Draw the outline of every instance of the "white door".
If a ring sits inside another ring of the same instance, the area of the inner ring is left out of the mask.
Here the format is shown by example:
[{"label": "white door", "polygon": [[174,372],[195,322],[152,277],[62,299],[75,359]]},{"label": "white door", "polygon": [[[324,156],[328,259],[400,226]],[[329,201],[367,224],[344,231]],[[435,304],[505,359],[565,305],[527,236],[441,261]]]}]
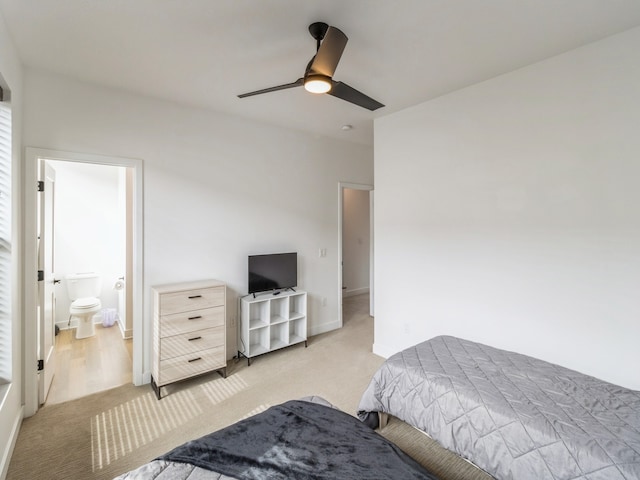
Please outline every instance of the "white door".
[{"label": "white door", "polygon": [[38,270],[42,271],[43,280],[38,282],[39,286],[38,344],[40,365],[39,364],[38,393],[39,405],[44,404],[55,372],[55,284],[59,282],[54,277],[53,247],[54,217],[54,205],[55,171],[46,161],[40,160],[40,167],[41,180],[44,186],[44,191],[39,193],[39,211],[40,219],[38,246]]}]

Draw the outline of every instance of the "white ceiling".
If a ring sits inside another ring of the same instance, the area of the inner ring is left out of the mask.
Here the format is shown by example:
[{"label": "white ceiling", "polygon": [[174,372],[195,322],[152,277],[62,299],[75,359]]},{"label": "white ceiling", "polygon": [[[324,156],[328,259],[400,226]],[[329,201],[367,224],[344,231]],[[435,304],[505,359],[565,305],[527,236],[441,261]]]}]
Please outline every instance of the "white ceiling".
[{"label": "white ceiling", "polygon": [[[175,0],[0,0],[0,8],[24,65],[120,89],[324,135],[372,145],[373,119],[622,31],[640,25],[640,0]],[[340,28],[350,38],[333,79],[342,81],[387,105],[374,113],[330,96],[315,96],[297,88],[239,100],[237,94],[295,81],[315,52],[315,41],[308,32],[308,24],[319,20]],[[347,133],[340,128],[346,123],[355,127]]]}]

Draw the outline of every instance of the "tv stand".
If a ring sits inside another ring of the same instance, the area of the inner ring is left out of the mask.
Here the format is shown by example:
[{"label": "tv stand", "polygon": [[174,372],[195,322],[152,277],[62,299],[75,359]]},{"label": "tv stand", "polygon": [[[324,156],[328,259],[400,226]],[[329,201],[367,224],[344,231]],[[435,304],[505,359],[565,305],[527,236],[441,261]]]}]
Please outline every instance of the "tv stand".
[{"label": "tv stand", "polygon": [[307,348],[307,292],[291,290],[291,292],[283,291],[262,295],[258,298],[249,296],[241,298],[240,307],[240,330],[238,338],[238,357],[245,356],[250,367],[252,358],[269,352],[304,342]]}]

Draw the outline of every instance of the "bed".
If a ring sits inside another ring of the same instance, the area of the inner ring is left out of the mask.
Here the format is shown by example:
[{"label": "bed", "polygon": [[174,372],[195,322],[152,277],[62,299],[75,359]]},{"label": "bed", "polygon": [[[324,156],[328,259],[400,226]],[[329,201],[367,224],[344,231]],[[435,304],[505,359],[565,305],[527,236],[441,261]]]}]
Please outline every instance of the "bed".
[{"label": "bed", "polygon": [[374,375],[359,404],[357,416],[371,427],[378,427],[380,414],[391,415],[424,432],[444,447],[463,457],[499,480],[517,479],[640,480],[640,392],[623,388],[541,360],[451,336],[440,336],[409,348],[390,357]]},{"label": "bed", "polygon": [[116,480],[163,480],[296,479],[319,479],[334,480],[340,478],[371,480],[439,480],[393,444],[354,417],[333,407],[319,396],[283,403],[225,428],[184,444],[135,470],[120,476]]}]

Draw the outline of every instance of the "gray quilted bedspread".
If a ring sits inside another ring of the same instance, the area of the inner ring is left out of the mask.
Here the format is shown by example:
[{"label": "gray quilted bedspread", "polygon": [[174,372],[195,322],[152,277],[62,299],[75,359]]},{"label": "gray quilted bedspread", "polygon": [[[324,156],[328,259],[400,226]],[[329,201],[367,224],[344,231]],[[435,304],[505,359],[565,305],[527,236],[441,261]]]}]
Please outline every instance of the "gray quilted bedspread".
[{"label": "gray quilted bedspread", "polygon": [[[459,454],[500,480],[526,480],[531,479],[640,480],[640,391],[629,390],[544,361],[450,336],[440,336],[391,356],[374,375],[360,402],[358,414],[363,421],[374,412],[388,413],[424,431],[446,448]],[[627,365],[620,368],[640,368]]]}]

